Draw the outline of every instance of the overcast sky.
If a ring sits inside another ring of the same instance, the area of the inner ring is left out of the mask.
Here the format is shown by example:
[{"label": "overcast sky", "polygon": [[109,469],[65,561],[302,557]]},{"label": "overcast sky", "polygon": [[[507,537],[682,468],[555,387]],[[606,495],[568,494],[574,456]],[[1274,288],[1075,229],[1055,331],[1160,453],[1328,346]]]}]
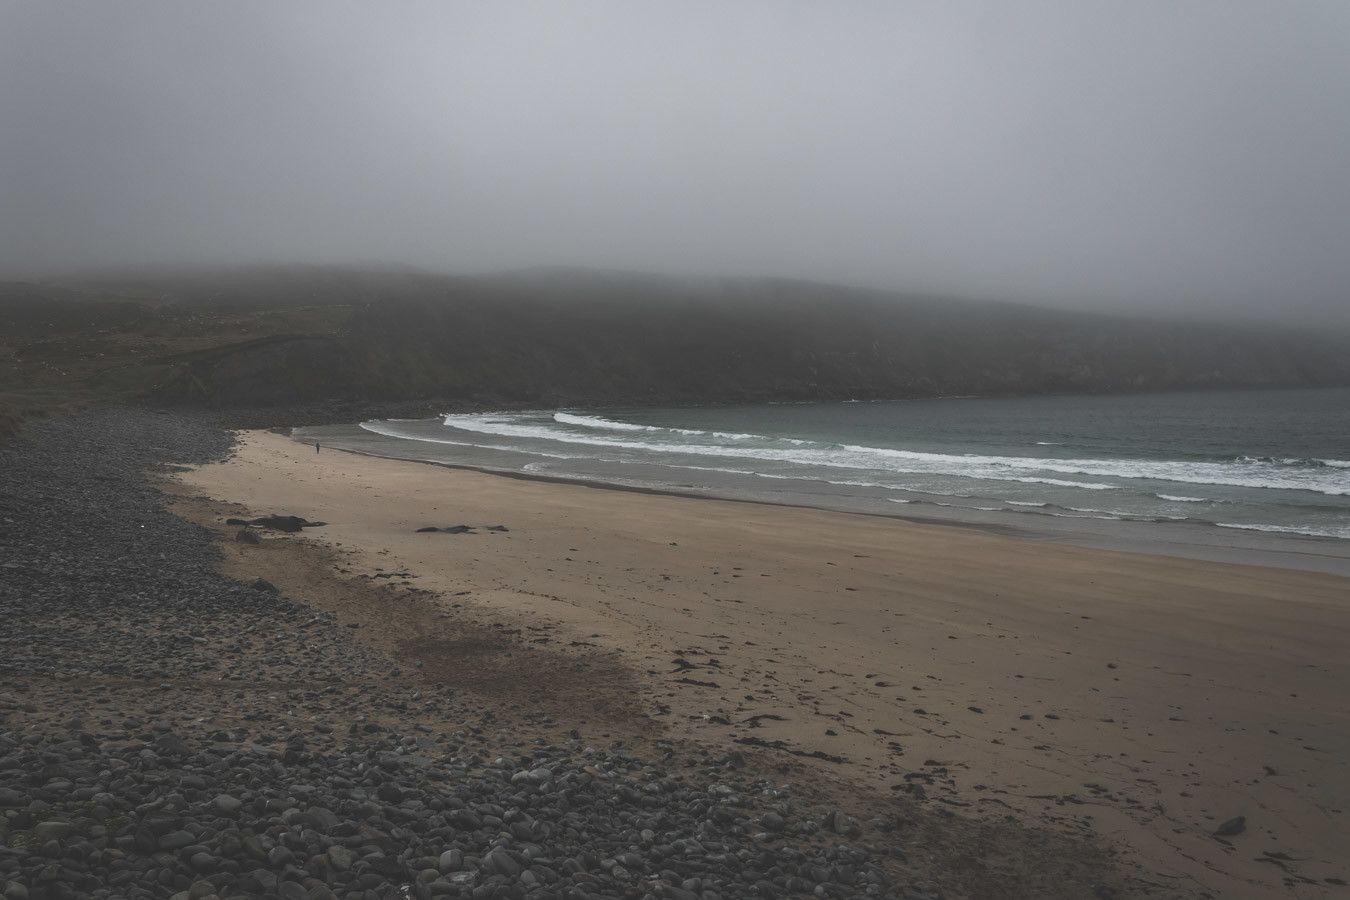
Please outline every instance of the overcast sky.
[{"label": "overcast sky", "polygon": [[78,2],[0,0],[0,270],[23,274],[116,263],[397,262],[459,273],[554,263],[705,274],[780,275],[1089,307],[1311,316],[1350,323],[1350,2],[1279,0],[816,2],[608,3]]}]

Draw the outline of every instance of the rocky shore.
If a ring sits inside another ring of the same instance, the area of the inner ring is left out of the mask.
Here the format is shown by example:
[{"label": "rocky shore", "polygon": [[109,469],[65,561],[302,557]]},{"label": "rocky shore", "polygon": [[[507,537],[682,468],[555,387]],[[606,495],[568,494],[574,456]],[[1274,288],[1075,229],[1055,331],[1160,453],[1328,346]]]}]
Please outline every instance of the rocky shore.
[{"label": "rocky shore", "polygon": [[638,751],[544,717],[506,743],[493,711],[378,645],[359,641],[335,616],[289,599],[266,582],[244,583],[220,575],[211,532],[170,513],[153,473],[228,455],[231,439],[205,419],[124,410],[85,412],[28,424],[0,450],[0,895],[9,900],[88,897],[282,897],[665,898],[699,900],[788,896],[922,898],[938,895],[933,886],[902,876],[906,845],[888,819],[859,823],[844,813],[800,799],[734,754],[724,755],[657,742]]}]

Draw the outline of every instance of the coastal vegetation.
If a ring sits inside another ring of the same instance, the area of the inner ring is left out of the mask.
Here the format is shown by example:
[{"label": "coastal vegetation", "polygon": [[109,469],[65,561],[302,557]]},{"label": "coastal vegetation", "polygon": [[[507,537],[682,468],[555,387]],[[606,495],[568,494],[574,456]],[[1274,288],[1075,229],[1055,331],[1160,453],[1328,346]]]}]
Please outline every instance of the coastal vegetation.
[{"label": "coastal vegetation", "polygon": [[1330,386],[1350,384],[1350,336],[1242,324],[1133,318],[768,279],[683,279],[626,273],[549,269],[476,277],[453,277],[410,270],[319,267],[263,267],[246,269],[121,272],[0,285],[0,406],[20,411],[83,398],[147,400],[156,404],[216,408],[297,407],[335,401],[348,404],[432,401],[466,405],[668,404],[911,398],[932,396]]}]

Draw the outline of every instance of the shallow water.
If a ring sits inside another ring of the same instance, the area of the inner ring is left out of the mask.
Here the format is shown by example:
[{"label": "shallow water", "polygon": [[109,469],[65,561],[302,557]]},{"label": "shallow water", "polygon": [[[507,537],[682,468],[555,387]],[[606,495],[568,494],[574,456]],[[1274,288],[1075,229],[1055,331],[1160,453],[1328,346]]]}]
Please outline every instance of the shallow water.
[{"label": "shallow water", "polygon": [[[698,408],[512,411],[298,429],[297,438],[372,454],[614,485],[1006,527],[1103,546],[1280,565],[1266,550],[1300,557],[1291,564],[1350,573],[1350,390],[1333,390],[969,399]],[[1238,548],[1240,554],[1217,554],[1205,548]]]},{"label": "shallow water", "polygon": [[366,422],[361,428],[388,441],[504,452],[506,467],[544,475],[599,478],[638,487],[725,488],[728,476],[761,481],[766,496],[783,492],[782,480],[830,487],[832,494],[856,492],[894,502],[1050,516],[1196,522],[1212,526],[1350,539],[1350,390],[1206,393],[1089,397],[1051,397],[664,409],[555,410],[446,416],[435,420]]}]

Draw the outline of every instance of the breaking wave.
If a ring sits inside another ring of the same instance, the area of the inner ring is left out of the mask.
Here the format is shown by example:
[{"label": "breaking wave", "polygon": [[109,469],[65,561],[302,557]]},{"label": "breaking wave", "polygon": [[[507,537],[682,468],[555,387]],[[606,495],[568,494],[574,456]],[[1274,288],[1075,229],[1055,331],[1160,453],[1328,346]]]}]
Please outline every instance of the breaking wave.
[{"label": "breaking wave", "polygon": [[[496,471],[498,456],[473,456],[472,450],[503,452],[502,469],[614,483],[758,493],[825,503],[841,498],[948,507],[1026,517],[1042,516],[1144,522],[1176,522],[1257,532],[1350,540],[1350,461],[1323,443],[1298,455],[1220,455],[1195,444],[1178,444],[1171,459],[1150,449],[1126,451],[1089,434],[1086,451],[1082,442],[1030,441],[1025,435],[976,432],[957,443],[916,438],[913,446],[890,442],[897,431],[880,430],[818,417],[796,430],[792,413],[685,416],[673,410],[664,421],[646,413],[630,417],[573,410],[447,414],[434,420],[379,420],[360,423],[363,430],[407,442],[402,454],[434,461],[483,461]],[[703,422],[749,426],[744,430],[716,430]],[[1058,437],[1053,425],[1033,436]],[[1267,438],[1261,448],[1281,447]]]},{"label": "breaking wave", "polygon": [[[1137,481],[1161,481],[1188,484],[1314,492],[1332,496],[1350,496],[1350,461],[1256,457],[1239,457],[1227,462],[1113,458],[1074,458],[940,453],[852,444],[839,444],[752,434],[662,427],[565,412],[550,413],[458,414],[444,416],[444,426],[461,431],[564,445],[599,447],[652,453],[759,460],[799,467],[872,470],[891,475],[943,475],[1101,490],[1119,489]],[[1126,484],[1086,480],[1080,477],[1121,480]]]},{"label": "breaking wave", "polygon": [[1316,537],[1350,538],[1350,525],[1342,526],[1277,525],[1267,524],[1237,523],[1221,523],[1213,523],[1222,528],[1301,535]]}]

